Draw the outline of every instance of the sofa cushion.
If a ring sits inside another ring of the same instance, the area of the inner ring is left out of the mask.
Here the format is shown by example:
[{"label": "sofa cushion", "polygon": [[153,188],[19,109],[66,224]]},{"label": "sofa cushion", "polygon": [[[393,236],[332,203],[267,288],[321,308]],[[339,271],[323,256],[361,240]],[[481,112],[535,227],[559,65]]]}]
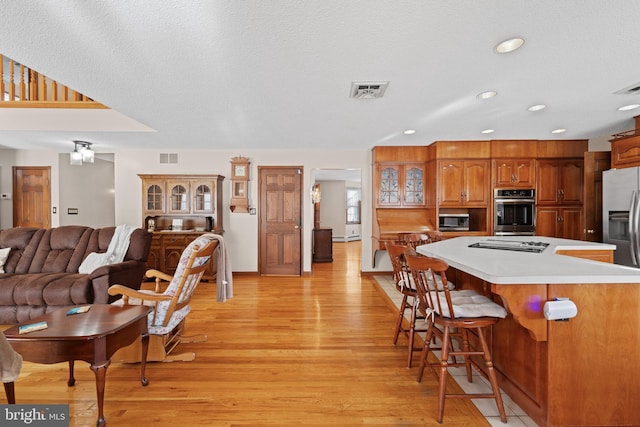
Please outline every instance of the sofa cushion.
[{"label": "sofa cushion", "polygon": [[15,275],[8,277],[3,277],[0,283],[0,305],[58,306],[93,303],[93,288],[90,284],[89,276],[76,273],[36,273],[38,274]]},{"label": "sofa cushion", "polygon": [[41,240],[29,269],[29,273],[48,273],[59,272],[76,273],[85,255],[86,249],[91,235],[94,230],[91,228],[83,226],[66,226],[46,230],[44,235]]},{"label": "sofa cushion", "polygon": [[13,228],[0,231],[0,248],[12,248],[4,267],[5,273],[15,273],[22,274],[28,272],[31,262],[38,247],[40,241],[45,232],[45,229],[23,227],[19,228]]}]

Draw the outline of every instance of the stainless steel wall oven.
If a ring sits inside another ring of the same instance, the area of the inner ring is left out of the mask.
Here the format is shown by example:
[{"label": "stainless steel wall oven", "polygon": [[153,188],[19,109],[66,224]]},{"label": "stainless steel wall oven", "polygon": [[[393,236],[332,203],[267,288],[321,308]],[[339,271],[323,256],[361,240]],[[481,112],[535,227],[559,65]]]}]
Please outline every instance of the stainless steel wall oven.
[{"label": "stainless steel wall oven", "polygon": [[535,189],[494,189],[494,235],[535,235],[535,216],[536,212],[535,201]]}]

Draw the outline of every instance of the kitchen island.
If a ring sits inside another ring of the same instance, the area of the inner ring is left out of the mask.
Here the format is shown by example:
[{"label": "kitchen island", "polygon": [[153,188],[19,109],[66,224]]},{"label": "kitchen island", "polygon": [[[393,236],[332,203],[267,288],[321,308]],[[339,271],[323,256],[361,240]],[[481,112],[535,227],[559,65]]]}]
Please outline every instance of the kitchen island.
[{"label": "kitchen island", "polygon": [[[488,237],[482,236],[449,239],[418,247],[418,253],[442,259],[450,265],[448,276],[458,289],[473,288],[505,306],[510,314],[495,325],[491,338],[494,365],[499,374],[501,388],[541,426],[608,426],[640,425],[640,410],[637,406],[640,396],[640,270],[610,263],[615,246],[589,242],[533,236]],[[543,314],[543,303],[557,298],[569,298],[578,308],[577,316],[566,321],[547,321]],[[547,245],[540,253],[469,246],[489,241],[504,241],[511,245],[516,241]]]}]

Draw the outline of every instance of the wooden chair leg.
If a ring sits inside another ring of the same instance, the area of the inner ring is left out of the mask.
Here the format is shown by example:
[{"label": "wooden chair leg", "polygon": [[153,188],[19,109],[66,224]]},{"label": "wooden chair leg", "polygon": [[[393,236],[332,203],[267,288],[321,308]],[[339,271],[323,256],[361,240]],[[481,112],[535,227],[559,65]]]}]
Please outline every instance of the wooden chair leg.
[{"label": "wooden chair leg", "polygon": [[407,368],[412,368],[412,358],[414,347],[416,329],[415,327],[417,315],[417,304],[415,300],[412,305],[411,311],[410,326],[409,334],[408,355]]},{"label": "wooden chair leg", "polygon": [[14,382],[6,382],[8,383],[4,383],[5,394],[6,394],[8,404],[15,404],[15,397]]},{"label": "wooden chair leg", "polygon": [[478,335],[484,354],[485,364],[487,368],[489,380],[494,394],[495,399],[500,415],[501,421],[506,424],[507,419],[500,390],[498,383],[496,374],[493,365],[490,350],[485,338],[483,329],[478,327]]},{"label": "wooden chair leg", "polygon": [[407,300],[407,295],[403,295],[402,301],[401,302],[395,330],[393,343],[396,345],[399,335],[402,330],[402,325],[404,318],[404,312],[406,308]]},{"label": "wooden chair leg", "polygon": [[445,326],[444,329],[444,333],[442,341],[442,351],[440,365],[439,392],[438,415],[437,422],[442,423],[444,413],[444,409],[446,394],[446,382],[448,370],[449,344],[450,346],[449,328]]}]

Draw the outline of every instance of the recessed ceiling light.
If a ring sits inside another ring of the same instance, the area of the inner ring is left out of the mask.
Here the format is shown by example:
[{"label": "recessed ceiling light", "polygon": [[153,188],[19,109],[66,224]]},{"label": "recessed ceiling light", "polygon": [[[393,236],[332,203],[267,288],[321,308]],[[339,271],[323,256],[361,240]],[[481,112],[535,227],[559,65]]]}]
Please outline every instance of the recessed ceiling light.
[{"label": "recessed ceiling light", "polygon": [[407,135],[411,135],[416,133],[416,130],[412,129],[408,129],[403,132],[403,133]]},{"label": "recessed ceiling light", "polygon": [[562,133],[566,132],[567,129],[563,128],[557,128],[559,129],[555,129],[551,131],[551,133],[556,134]]},{"label": "recessed ceiling light", "polygon": [[620,111],[626,111],[635,109],[640,107],[640,105],[638,104],[629,104],[631,105],[626,105],[618,108],[617,110]]},{"label": "recessed ceiling light", "polygon": [[533,105],[529,107],[528,106],[528,111],[535,112],[533,111],[538,111],[542,110],[546,108],[546,105],[544,104],[535,104],[537,105]]},{"label": "recessed ceiling light", "polygon": [[486,129],[481,131],[482,134],[490,134],[496,131],[493,129]]},{"label": "recessed ceiling light", "polygon": [[520,38],[512,38],[503,41],[497,45],[496,45],[495,49],[497,53],[508,53],[513,51],[521,47],[525,43],[524,39]]},{"label": "recessed ceiling light", "polygon": [[484,91],[486,92],[479,93],[476,97],[479,99],[488,99],[496,96],[498,92],[494,91]]}]

